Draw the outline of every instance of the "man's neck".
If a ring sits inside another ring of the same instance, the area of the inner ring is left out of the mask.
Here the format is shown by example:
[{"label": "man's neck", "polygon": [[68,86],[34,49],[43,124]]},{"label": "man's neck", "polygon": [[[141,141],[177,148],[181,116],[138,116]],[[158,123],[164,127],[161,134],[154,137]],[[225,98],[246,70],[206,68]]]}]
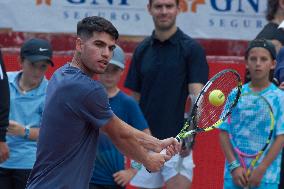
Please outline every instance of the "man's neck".
[{"label": "man's neck", "polygon": [[162,42],[168,39],[173,35],[176,33],[177,29],[177,27],[175,26],[170,29],[165,31],[166,30],[161,30],[155,29],[155,37]]},{"label": "man's neck", "polygon": [[70,65],[79,69],[90,77],[93,77],[94,75],[94,73],[90,73],[82,63],[80,58],[79,55],[76,54],[76,51],[75,54],[70,64]]}]

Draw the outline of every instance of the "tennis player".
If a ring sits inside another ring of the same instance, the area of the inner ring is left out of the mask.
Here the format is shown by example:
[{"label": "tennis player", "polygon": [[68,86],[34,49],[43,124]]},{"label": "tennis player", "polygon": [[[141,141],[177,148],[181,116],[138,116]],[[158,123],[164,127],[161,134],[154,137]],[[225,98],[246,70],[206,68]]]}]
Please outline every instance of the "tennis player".
[{"label": "tennis player", "polygon": [[[54,189],[71,188],[88,188],[96,155],[97,140],[100,129],[106,133],[121,152],[133,159],[143,164],[151,171],[158,171],[164,164],[168,160],[177,153],[180,147],[179,143],[174,138],[170,138],[163,140],[159,140],[141,131],[136,130],[115,116],[110,107],[106,91],[102,84],[97,81],[92,79],[95,74],[100,74],[104,73],[112,56],[116,41],[119,35],[115,27],[108,21],[101,17],[91,16],[79,21],[77,25],[77,34],[75,54],[71,62],[67,63],[56,71],[48,84],[46,103],[44,111],[38,143],[37,158],[29,179],[27,186],[28,189],[43,189],[50,188]],[[168,153],[164,154],[158,153],[166,147]],[[150,149],[154,153],[147,153]]]}]

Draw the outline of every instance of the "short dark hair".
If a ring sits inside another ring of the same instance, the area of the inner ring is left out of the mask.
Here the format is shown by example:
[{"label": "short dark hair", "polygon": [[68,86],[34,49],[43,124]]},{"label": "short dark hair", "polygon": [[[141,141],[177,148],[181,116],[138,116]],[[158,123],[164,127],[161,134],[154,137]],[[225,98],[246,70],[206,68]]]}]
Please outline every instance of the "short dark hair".
[{"label": "short dark hair", "polygon": [[279,3],[279,0],[268,0],[267,2],[267,6],[266,19],[269,21],[273,20],[277,11]]},{"label": "short dark hair", "polygon": [[[151,6],[153,1],[154,0],[149,0],[149,5]],[[176,0],[176,5],[179,5],[179,0]]]},{"label": "short dark hair", "polygon": [[85,37],[90,38],[93,34],[93,32],[105,32],[112,36],[115,40],[117,40],[119,36],[119,34],[117,30],[110,21],[98,16],[91,16],[83,19],[77,23],[77,35],[81,37]]}]

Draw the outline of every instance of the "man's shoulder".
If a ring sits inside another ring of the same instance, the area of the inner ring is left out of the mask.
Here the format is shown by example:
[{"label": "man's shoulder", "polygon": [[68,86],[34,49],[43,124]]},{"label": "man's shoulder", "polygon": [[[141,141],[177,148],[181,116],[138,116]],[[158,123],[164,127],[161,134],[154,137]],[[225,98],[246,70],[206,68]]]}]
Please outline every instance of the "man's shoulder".
[{"label": "man's shoulder", "polygon": [[201,44],[195,39],[194,39],[188,35],[183,32],[184,31],[179,30],[180,33],[179,36],[178,42],[182,50],[183,54],[185,54],[187,56],[205,56],[205,51]]},{"label": "man's shoulder", "polygon": [[135,50],[135,53],[139,53],[144,51],[146,48],[150,47],[150,46],[152,42],[152,38],[153,37],[149,36],[145,38],[137,45],[137,46]]},{"label": "man's shoulder", "polygon": [[[67,63],[55,71],[55,72],[52,77],[52,79],[66,81],[64,82],[67,85],[71,84],[74,85],[78,85],[78,87],[86,87],[91,86],[100,87],[104,86],[101,83],[94,79],[88,76],[84,73],[78,68],[71,66]],[[69,81],[67,82],[66,82],[67,79]]]},{"label": "man's shoulder", "polygon": [[100,90],[104,90],[104,88],[102,84],[96,80],[88,76],[81,71],[77,68],[67,65],[65,65],[58,69],[53,75],[49,82],[49,88],[63,89],[59,91],[67,92],[66,91],[67,87],[69,91],[73,91],[78,95],[86,94],[84,95],[86,95],[94,91]]},{"label": "man's shoulder", "polygon": [[194,39],[190,36],[186,34],[181,30],[180,31],[180,36],[179,34],[180,38],[180,42],[185,45],[188,45],[190,47],[197,47],[195,46],[201,47],[201,44],[195,39]]}]

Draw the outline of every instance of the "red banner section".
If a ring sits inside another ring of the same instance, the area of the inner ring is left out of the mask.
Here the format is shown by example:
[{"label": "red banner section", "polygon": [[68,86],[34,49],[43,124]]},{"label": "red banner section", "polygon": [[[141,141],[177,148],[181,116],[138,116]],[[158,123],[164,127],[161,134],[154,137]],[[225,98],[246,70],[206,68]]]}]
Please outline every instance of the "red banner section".
[{"label": "red banner section", "polygon": [[[194,150],[193,156],[194,160],[196,166],[194,170],[194,174],[192,186],[192,189],[219,189],[223,187],[223,178],[224,160],[224,156],[221,150],[219,142],[218,134],[218,130],[210,132],[201,134],[197,136],[196,143]],[[209,64],[210,76],[211,77],[221,70],[229,68],[234,69],[240,73],[242,79],[244,79],[245,73],[245,65],[244,61],[242,57],[228,56],[220,57],[222,56],[208,56],[207,59]],[[18,56],[13,54],[4,54],[4,60],[6,67],[8,71],[14,71],[20,69],[20,65],[18,62]],[[71,60],[73,58],[70,56],[59,56],[55,55],[53,59],[55,66],[50,68],[46,76],[49,79],[54,71],[65,63]],[[131,54],[127,54],[127,58],[126,69],[119,85],[123,91],[130,92],[130,91],[124,88],[123,85],[125,78],[126,74],[128,70],[131,58]],[[129,189],[135,187],[128,186]]]}]

